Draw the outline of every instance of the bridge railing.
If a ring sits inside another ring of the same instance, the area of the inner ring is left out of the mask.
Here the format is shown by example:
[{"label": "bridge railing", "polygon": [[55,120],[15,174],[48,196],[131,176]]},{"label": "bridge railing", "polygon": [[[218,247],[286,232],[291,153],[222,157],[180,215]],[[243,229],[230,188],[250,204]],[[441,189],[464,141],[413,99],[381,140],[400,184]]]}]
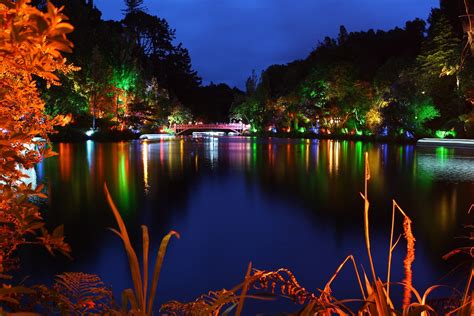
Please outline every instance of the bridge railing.
[{"label": "bridge railing", "polygon": [[199,129],[220,129],[239,130],[248,130],[250,127],[250,125],[241,123],[229,123],[227,124],[176,124],[174,127],[175,130]]}]

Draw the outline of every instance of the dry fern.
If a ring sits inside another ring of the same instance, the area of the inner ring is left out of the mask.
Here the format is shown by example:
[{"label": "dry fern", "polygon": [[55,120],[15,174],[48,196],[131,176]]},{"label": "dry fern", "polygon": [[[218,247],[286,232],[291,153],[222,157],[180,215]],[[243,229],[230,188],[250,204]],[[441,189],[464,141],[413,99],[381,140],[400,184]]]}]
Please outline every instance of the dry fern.
[{"label": "dry fern", "polygon": [[[316,295],[308,291],[299,284],[291,271],[282,268],[275,271],[265,271],[254,269],[244,282],[230,290],[212,291],[205,295],[201,296],[192,302],[186,303],[182,303],[178,301],[171,301],[164,304],[160,311],[166,315],[219,315],[221,311],[225,314],[237,306],[241,297],[241,292],[245,287],[249,291],[243,294],[245,298],[264,299],[272,299],[277,296],[287,298],[300,304],[304,304],[319,299]],[[255,294],[251,293],[254,290]]]},{"label": "dry fern", "polygon": [[53,294],[58,306],[62,313],[66,313],[69,315],[101,314],[109,310],[112,305],[112,293],[110,289],[105,287],[105,285],[97,275],[71,272],[57,275],[53,287]]}]

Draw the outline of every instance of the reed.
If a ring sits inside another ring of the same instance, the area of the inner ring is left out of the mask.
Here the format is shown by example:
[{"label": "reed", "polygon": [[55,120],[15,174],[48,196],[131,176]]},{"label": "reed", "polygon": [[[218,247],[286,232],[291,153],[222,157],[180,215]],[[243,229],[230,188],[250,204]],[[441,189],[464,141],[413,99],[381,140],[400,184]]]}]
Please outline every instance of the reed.
[{"label": "reed", "polygon": [[[164,304],[159,310],[167,315],[220,315],[221,310],[225,316],[237,307],[236,315],[241,315],[245,299],[275,299],[279,297],[290,299],[304,307],[296,315],[319,315],[323,316],[338,315],[378,315],[383,316],[402,315],[407,316],[436,314],[434,309],[427,304],[428,296],[441,286],[435,285],[430,287],[421,295],[412,285],[413,274],[412,267],[415,257],[415,238],[412,231],[412,222],[410,218],[394,199],[392,202],[392,210],[390,240],[388,249],[387,274],[385,282],[377,273],[371,250],[370,235],[370,223],[369,219],[370,203],[368,197],[368,183],[370,179],[370,166],[367,153],[365,154],[364,193],[360,193],[364,203],[364,230],[365,244],[370,267],[370,280],[364,270],[360,271],[354,257],[350,255],[342,262],[318,295],[308,291],[299,284],[293,274],[288,269],[281,269],[274,271],[262,271],[255,269],[251,271],[251,263],[246,274],[244,282],[229,290],[224,289],[216,292],[212,291],[189,303],[184,303],[173,301]],[[356,281],[360,291],[360,298],[339,300],[333,296],[331,286],[337,279],[340,272],[349,262],[352,263]],[[391,282],[391,275],[393,252],[403,236],[406,241],[406,256],[403,262],[405,276],[403,282]],[[471,289],[474,277],[474,264],[462,300],[458,307],[449,312],[450,315],[472,315],[473,310],[473,293]],[[398,311],[395,307],[390,295],[391,286],[403,286],[403,305]],[[397,216],[401,216],[403,234],[394,239]],[[351,309],[348,304],[359,303],[360,307],[355,310]],[[262,296],[262,290],[268,291],[271,296]],[[260,294],[250,294],[256,290]],[[474,240],[474,234],[471,234],[471,240]],[[470,254],[474,253],[471,247]]]},{"label": "reed", "polygon": [[122,295],[122,309],[115,313],[126,315],[133,314],[131,315],[150,316],[153,314],[153,306],[156,296],[156,292],[160,274],[167,247],[171,237],[180,237],[178,233],[174,231],[170,231],[162,240],[158,251],[153,270],[151,281],[149,283],[149,236],[147,226],[142,225],[142,244],[143,248],[142,269],[140,266],[137,254],[131,243],[126,226],[108,190],[106,184],[104,184],[104,189],[108,203],[111,208],[118,226],[119,230],[110,229],[121,238],[128,258],[131,276],[134,288],[125,290]]},{"label": "reed", "polygon": [[[251,268],[253,264],[249,263],[244,281],[230,290],[211,291],[192,302],[184,303],[177,301],[167,302],[161,306],[160,312],[166,315],[228,315],[234,311],[236,316],[240,316],[243,312],[244,303],[247,299],[272,300],[279,298],[289,299],[303,307],[297,315],[378,315],[383,316],[402,315],[407,316],[436,314],[434,309],[427,304],[428,296],[441,286],[435,285],[430,287],[421,295],[412,285],[413,274],[412,267],[415,257],[415,238],[412,231],[412,220],[394,199],[392,202],[392,213],[387,265],[387,274],[385,282],[377,273],[371,250],[368,189],[368,183],[370,179],[370,166],[367,153],[365,153],[364,193],[360,193],[364,203],[364,230],[365,244],[370,267],[370,279],[364,270],[360,271],[355,258],[351,254],[341,263],[319,294],[311,293],[299,284],[292,272],[286,269],[279,269],[275,271],[264,271]],[[127,254],[134,288],[123,291],[121,310],[116,310],[113,314],[126,315],[152,315],[161,268],[169,241],[174,236],[179,237],[178,233],[171,231],[162,240],[153,269],[151,280],[149,280],[149,236],[147,227],[142,225],[142,242],[143,250],[141,267],[135,250],[132,245],[125,225],[105,184],[104,186],[105,194],[118,225],[118,230],[112,229],[121,239]],[[347,263],[351,263],[360,292],[360,298],[339,300],[333,296],[331,287]],[[403,236],[406,241],[406,256],[403,262],[405,276],[403,282],[391,282],[391,274],[393,253]],[[451,310],[447,315],[473,315],[473,296],[472,285],[474,277],[474,263],[463,296],[458,307]],[[390,295],[392,286],[403,286],[403,304],[400,310],[396,310]],[[400,215],[403,233],[395,239],[395,226]],[[448,257],[458,252],[474,253],[473,247],[457,249],[445,257]],[[349,308],[358,302],[359,306],[356,310]],[[472,232],[469,240],[474,240]]]}]

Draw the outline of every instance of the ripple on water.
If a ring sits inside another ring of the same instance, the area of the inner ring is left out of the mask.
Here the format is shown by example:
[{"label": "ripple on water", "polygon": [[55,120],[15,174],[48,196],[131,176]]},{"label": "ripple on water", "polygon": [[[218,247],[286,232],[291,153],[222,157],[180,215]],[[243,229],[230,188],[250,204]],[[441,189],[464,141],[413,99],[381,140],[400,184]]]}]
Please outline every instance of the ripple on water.
[{"label": "ripple on water", "polygon": [[468,181],[474,181],[474,161],[473,157],[466,155],[461,156],[457,155],[422,154],[417,156],[417,166],[420,173],[425,176],[428,176],[434,180],[440,180],[453,182]]}]

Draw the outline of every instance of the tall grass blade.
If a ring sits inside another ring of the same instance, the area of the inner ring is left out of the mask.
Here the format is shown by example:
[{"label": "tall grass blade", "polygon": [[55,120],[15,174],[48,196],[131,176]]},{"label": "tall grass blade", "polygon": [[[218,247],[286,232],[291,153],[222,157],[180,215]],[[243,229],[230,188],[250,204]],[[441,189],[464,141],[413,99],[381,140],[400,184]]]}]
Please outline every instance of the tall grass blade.
[{"label": "tall grass blade", "polygon": [[387,277],[387,283],[386,288],[387,294],[389,297],[390,293],[390,288],[391,268],[392,259],[393,247],[393,237],[394,233],[395,213],[395,202],[396,201],[392,200],[392,213],[391,226],[390,241],[388,258]]},{"label": "tall grass blade", "polygon": [[366,246],[373,279],[374,284],[377,281],[374,264],[371,252],[370,234],[369,229],[369,206],[370,204],[368,198],[368,181],[370,178],[370,168],[368,156],[368,152],[365,152],[365,178],[364,176],[365,184],[365,194],[363,195],[364,203],[364,227]]},{"label": "tall grass blade", "polygon": [[351,260],[353,264],[354,269],[357,279],[362,296],[365,301],[366,297],[366,296],[357,267],[354,257],[350,255],[346,257],[346,258],[339,266],[336,271],[332,276],[330,280],[327,283],[324,288],[322,295],[331,295],[331,285],[334,280],[335,280],[339,273],[348,261]]},{"label": "tall grass blade", "polygon": [[144,301],[145,303],[147,298],[148,284],[148,266],[149,244],[149,235],[147,226],[143,225],[141,226],[142,230],[142,234],[143,254],[143,293]]},{"label": "tall grass blade", "polygon": [[430,313],[436,314],[434,310],[429,306],[414,302],[407,306],[403,308],[402,316],[413,316],[426,315],[426,312],[432,312]]},{"label": "tall grass blade", "polygon": [[151,313],[155,296],[163,261],[165,256],[167,247],[170,239],[174,236],[179,239],[180,235],[175,231],[171,231],[162,239],[155,263],[154,268],[151,286],[150,297],[149,295],[147,307],[148,315],[151,315]]},{"label": "tall grass blade", "polygon": [[138,259],[136,253],[132,247],[126,227],[120,214],[110,194],[106,184],[104,182],[104,189],[108,203],[112,210],[117,223],[119,227],[120,232],[118,233],[122,240],[129,260],[129,264],[135,291],[136,300],[141,311],[144,311],[145,305],[143,294],[143,286]]},{"label": "tall grass blade", "polygon": [[393,305],[389,297],[388,297],[384,287],[383,284],[380,279],[378,279],[375,284],[376,296],[376,307],[377,305],[378,314],[376,315],[387,316],[392,315],[392,312],[394,309]]},{"label": "tall grass blade", "polygon": [[127,289],[122,292],[122,313],[123,315],[127,315],[128,313],[128,303],[130,303],[131,309],[134,310],[138,310],[139,307],[138,306],[135,296],[132,290],[131,289]]},{"label": "tall grass blade", "polygon": [[[469,294],[471,287],[472,282],[474,278],[474,262],[471,267],[471,273],[468,281],[466,287],[465,293],[463,299],[464,302],[467,302],[469,298],[469,296],[471,296],[471,300],[474,299],[474,291]],[[474,249],[471,249],[471,251],[474,251]]]},{"label": "tall grass blade", "polygon": [[246,297],[249,285],[249,279],[252,267],[252,263],[250,262],[246,273],[243,285],[238,304],[237,309],[235,316],[240,316],[243,308],[245,297]]},{"label": "tall grass blade", "polygon": [[310,303],[306,305],[304,309],[301,311],[300,316],[310,316],[314,314],[313,311],[314,306],[315,308],[316,302],[317,301],[311,301]]},{"label": "tall grass blade", "polygon": [[[465,292],[459,314],[462,316],[466,315],[470,315],[472,316],[474,312],[474,290],[471,289],[471,285],[474,277],[474,262],[471,268],[471,273],[469,279],[467,283]],[[472,205],[471,207],[470,211],[472,209]]]}]

